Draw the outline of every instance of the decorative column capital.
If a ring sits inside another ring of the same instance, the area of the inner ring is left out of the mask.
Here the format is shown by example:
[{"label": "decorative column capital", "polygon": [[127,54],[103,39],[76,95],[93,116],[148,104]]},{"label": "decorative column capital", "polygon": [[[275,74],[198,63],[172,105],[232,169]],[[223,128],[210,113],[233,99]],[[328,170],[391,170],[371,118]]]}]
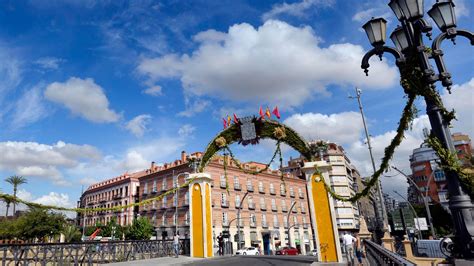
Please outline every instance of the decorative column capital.
[{"label": "decorative column capital", "polygon": [[316,168],[323,172],[326,172],[332,169],[332,166],[328,163],[325,161],[315,161],[311,162],[305,162],[302,168],[301,167],[302,171],[306,174],[311,174],[315,172],[316,170]]},{"label": "decorative column capital", "polygon": [[208,173],[191,173],[193,174],[189,174],[187,178],[186,176],[186,181],[190,180],[194,180],[190,183],[202,183],[206,182],[207,183],[211,183],[212,179],[210,174]]}]

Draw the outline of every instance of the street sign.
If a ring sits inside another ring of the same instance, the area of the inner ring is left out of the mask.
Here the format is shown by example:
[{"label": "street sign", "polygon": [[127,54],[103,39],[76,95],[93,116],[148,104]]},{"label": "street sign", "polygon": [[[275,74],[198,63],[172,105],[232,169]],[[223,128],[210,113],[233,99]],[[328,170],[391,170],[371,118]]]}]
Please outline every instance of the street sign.
[{"label": "street sign", "polygon": [[426,218],[422,217],[423,218],[414,218],[414,222],[417,229],[420,230],[425,231],[423,230],[428,230],[428,227]]}]

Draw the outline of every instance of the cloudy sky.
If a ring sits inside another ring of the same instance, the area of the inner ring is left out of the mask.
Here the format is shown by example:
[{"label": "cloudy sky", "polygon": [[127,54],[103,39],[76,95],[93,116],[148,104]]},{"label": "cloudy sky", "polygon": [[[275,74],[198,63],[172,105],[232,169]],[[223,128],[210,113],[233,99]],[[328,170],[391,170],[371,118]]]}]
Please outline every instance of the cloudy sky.
[{"label": "cloudy sky", "polygon": [[[308,0],[286,1],[97,1],[93,0],[0,1],[0,84],[0,189],[11,194],[12,188],[2,180],[6,177],[15,174],[28,177],[28,184],[21,186],[20,197],[37,202],[73,206],[81,193],[81,188],[101,180],[148,167],[151,161],[162,163],[177,158],[181,150],[202,152],[210,139],[222,129],[221,117],[235,113],[239,116],[256,115],[260,106],[279,107],[283,122],[294,128],[309,140],[322,138],[339,143],[364,175],[370,174],[371,170],[356,101],[348,98],[357,86],[363,90],[363,101],[377,161],[392,137],[405,101],[398,77],[398,72],[391,57],[371,62],[370,74],[367,78],[359,67],[361,59],[370,46],[361,27],[370,17],[383,16],[388,20],[389,33],[397,24],[385,1]],[[468,41],[459,39],[457,45],[444,44],[446,62],[456,84],[451,95],[440,89],[447,106],[457,108],[459,121],[455,122],[453,131],[461,131],[474,136],[472,111],[474,84],[474,59]],[[422,129],[429,126],[422,100],[416,103],[422,111],[395,156],[393,163],[407,171],[409,153],[422,143]],[[243,160],[269,161],[274,148],[271,142],[264,142],[259,146],[249,148],[233,147]],[[459,27],[473,27],[474,2],[456,0]],[[385,192],[405,191],[406,183],[400,176],[383,178]],[[290,149],[284,149],[285,158],[297,155]]]}]

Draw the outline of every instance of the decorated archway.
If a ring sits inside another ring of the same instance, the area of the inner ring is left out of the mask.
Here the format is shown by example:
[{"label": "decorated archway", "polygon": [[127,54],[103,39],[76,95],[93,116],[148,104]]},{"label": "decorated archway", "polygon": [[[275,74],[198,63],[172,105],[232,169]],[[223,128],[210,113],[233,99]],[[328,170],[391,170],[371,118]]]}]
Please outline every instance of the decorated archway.
[{"label": "decorated archway", "polygon": [[[323,149],[327,148],[326,143],[321,141],[309,143],[304,140],[295,130],[277,121],[264,119],[264,117],[248,117],[240,118],[235,117],[233,124],[229,123],[227,127],[213,138],[208,145],[201,159],[198,169],[198,174],[211,176],[205,172],[206,167],[216,153],[223,151],[228,156],[224,156],[224,172],[226,176],[227,157],[231,158],[236,166],[242,171],[249,174],[257,175],[267,170],[278,154],[281,168],[282,166],[282,158],[280,144],[286,144],[301,154],[305,162],[301,168],[305,175],[306,179],[306,186],[308,190],[308,204],[310,207],[310,212],[311,220],[317,247],[321,261],[336,262],[342,260],[334,209],[333,203],[328,192],[328,186],[324,180],[329,180],[329,175],[330,165],[323,161],[319,161],[315,162],[315,154]],[[229,146],[234,143],[245,146],[250,144],[254,145],[258,144],[261,139],[271,139],[276,141],[276,149],[271,160],[267,164],[265,168],[256,171],[245,169],[234,156]],[[281,173],[281,179],[284,185],[283,173]],[[197,223],[196,226],[201,226],[201,223]]]}]

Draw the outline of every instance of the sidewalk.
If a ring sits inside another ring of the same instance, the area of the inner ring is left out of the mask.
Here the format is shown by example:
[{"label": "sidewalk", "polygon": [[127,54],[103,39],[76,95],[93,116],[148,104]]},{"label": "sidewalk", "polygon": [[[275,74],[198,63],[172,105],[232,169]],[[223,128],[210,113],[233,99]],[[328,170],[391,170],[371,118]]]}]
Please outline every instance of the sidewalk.
[{"label": "sidewalk", "polygon": [[178,257],[180,258],[170,257],[163,257],[151,259],[141,260],[128,261],[116,263],[104,264],[102,265],[124,266],[131,266],[152,265],[182,265],[191,263],[196,261],[203,260],[203,258],[192,258],[188,256],[184,256],[182,255]]}]

